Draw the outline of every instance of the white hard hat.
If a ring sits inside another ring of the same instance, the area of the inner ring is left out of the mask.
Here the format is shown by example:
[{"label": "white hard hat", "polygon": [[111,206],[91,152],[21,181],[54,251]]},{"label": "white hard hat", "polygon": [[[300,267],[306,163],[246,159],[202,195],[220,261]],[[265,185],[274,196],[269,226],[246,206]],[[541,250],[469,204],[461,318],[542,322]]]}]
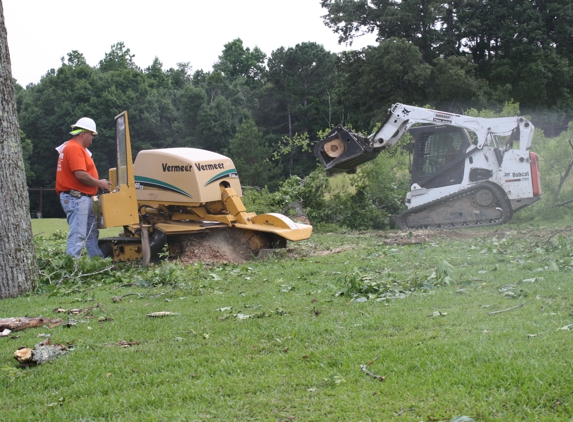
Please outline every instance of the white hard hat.
[{"label": "white hard hat", "polygon": [[[81,117],[75,124],[71,126],[73,130],[74,129],[76,128],[83,129],[87,130],[91,132],[95,135],[97,135],[96,126],[95,122],[91,118],[85,117]],[[73,131],[69,133],[73,135],[74,135]]]}]

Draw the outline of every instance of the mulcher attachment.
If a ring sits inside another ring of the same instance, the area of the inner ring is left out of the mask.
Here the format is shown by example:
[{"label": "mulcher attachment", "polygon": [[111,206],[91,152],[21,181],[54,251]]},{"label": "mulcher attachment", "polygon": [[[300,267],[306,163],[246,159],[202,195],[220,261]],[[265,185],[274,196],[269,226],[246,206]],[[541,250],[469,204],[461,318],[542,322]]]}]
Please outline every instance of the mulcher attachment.
[{"label": "mulcher attachment", "polygon": [[369,139],[347,129],[339,125],[326,135],[324,139],[316,143],[314,149],[314,154],[328,170],[335,173],[340,172],[354,173],[358,165],[373,159],[378,155],[380,151],[373,148]]}]

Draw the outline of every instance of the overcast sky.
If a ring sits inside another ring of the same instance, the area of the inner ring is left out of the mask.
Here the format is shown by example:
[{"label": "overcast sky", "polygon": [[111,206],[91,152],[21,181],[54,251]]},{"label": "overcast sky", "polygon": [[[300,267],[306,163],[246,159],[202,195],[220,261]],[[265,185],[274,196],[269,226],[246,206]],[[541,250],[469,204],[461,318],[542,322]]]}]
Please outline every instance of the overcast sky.
[{"label": "overcast sky", "polygon": [[318,0],[92,0],[2,0],[13,75],[21,86],[37,82],[50,69],[60,67],[62,58],[75,49],[84,55],[89,65],[96,66],[114,43],[123,42],[135,56],[134,61],[141,68],[149,67],[157,56],[166,70],[181,62],[190,62],[193,71],[200,69],[209,71],[227,43],[237,38],[242,39],[244,46],[252,49],[257,46],[268,55],[280,47],[293,47],[299,43],[310,41],[320,44],[332,52],[361,48],[374,42],[374,37],[362,38],[351,47],[338,44],[338,36],[325,26],[321,17],[326,13]]}]

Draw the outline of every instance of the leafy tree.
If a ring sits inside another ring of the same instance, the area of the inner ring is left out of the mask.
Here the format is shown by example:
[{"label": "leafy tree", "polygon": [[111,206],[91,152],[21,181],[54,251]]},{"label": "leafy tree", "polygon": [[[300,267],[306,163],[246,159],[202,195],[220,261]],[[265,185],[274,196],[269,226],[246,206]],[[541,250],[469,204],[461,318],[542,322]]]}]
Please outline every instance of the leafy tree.
[{"label": "leafy tree", "polygon": [[[67,54],[67,65],[74,67],[79,66],[83,66],[87,65],[87,62],[84,55],[80,52],[76,50],[72,50],[71,52]],[[66,64],[63,57],[61,59],[62,65]]]},{"label": "leafy tree", "polygon": [[470,106],[475,107],[486,106],[492,95],[487,81],[483,79],[479,79],[475,76],[477,67],[468,56],[451,56],[445,59],[441,58],[434,59],[431,75],[429,79],[428,90],[428,98],[432,100],[434,107],[439,110],[444,110],[455,111],[459,113],[464,114],[465,109]]},{"label": "leafy tree", "polygon": [[341,80],[340,99],[347,116],[347,123],[351,123],[355,128],[369,130],[373,128],[376,123],[384,120],[388,107],[395,102],[400,102],[408,104],[426,104],[428,100],[427,84],[432,70],[431,66],[423,62],[421,53],[416,46],[403,39],[392,38],[381,42],[377,47],[368,47],[359,52],[347,53],[342,53],[339,65],[339,71]]},{"label": "leafy tree", "polygon": [[159,59],[156,56],[151,66],[147,67],[144,72],[150,79],[150,83],[155,87],[160,88],[170,88],[169,83],[169,78],[167,74],[163,70],[163,65]]},{"label": "leafy tree", "polygon": [[222,96],[217,96],[211,103],[206,105],[200,109],[197,118],[197,130],[199,137],[199,147],[216,152],[221,152],[227,149],[231,140],[235,134],[237,127],[237,121],[242,118],[247,118],[249,113],[244,110],[235,108],[230,101]]},{"label": "leafy tree", "polygon": [[265,69],[264,63],[266,59],[266,54],[256,46],[252,51],[248,47],[244,48],[242,39],[238,38],[226,44],[223,51],[219,57],[219,61],[213,65],[213,70],[218,71],[230,78],[235,78],[240,77],[244,78],[248,86],[253,87],[260,85]]},{"label": "leafy tree", "polygon": [[426,0],[421,2],[417,0],[404,0],[400,1],[386,0],[369,1],[365,0],[347,0],[343,2],[336,0],[321,0],[321,6],[327,10],[324,23],[339,35],[339,42],[351,43],[355,38],[368,33],[376,33],[378,42],[392,38],[401,38],[409,40],[418,47],[427,63],[437,56],[436,48],[444,42],[439,29],[439,25],[445,30],[451,30],[452,23],[445,19],[446,13],[446,8],[443,2],[435,0]]},{"label": "leafy tree", "polygon": [[[517,99],[525,110],[533,110],[539,107],[556,108],[567,111],[573,111],[573,98],[570,91],[573,80],[573,74],[568,59],[558,56],[554,49],[543,50],[539,49],[520,53],[521,48],[511,51],[508,57],[502,57],[494,62],[491,67],[490,77],[494,86],[501,85],[510,85],[512,98]],[[523,55],[529,58],[525,61],[517,55]]]},{"label": "leafy tree", "polygon": [[99,63],[99,69],[103,72],[115,71],[122,69],[138,69],[138,68],[132,59],[136,56],[128,49],[123,42],[119,42],[112,45],[110,52],[106,53],[104,57]]},{"label": "leafy tree", "polygon": [[264,140],[263,136],[252,119],[242,122],[230,143],[228,154],[232,159],[238,171],[242,185],[263,187],[267,186],[271,187],[276,187],[280,170],[271,160],[272,150]]},{"label": "leafy tree", "polygon": [[177,68],[176,69],[172,68],[168,69],[166,72],[171,81],[171,86],[176,90],[180,90],[184,88],[191,83],[191,72],[192,68],[189,62],[181,62],[176,64]]},{"label": "leafy tree", "polygon": [[197,131],[198,118],[200,110],[204,107],[207,102],[207,95],[204,89],[190,85],[185,85],[177,94],[176,100],[179,112],[180,119],[173,124],[177,132],[181,134],[179,138],[182,144],[186,146],[197,146],[201,144]]},{"label": "leafy tree", "polygon": [[275,150],[273,153],[273,159],[282,162],[288,172],[289,177],[295,175],[303,176],[305,173],[306,168],[316,164],[316,160],[312,154],[313,150],[308,133],[301,134],[303,135],[296,134],[292,137],[284,136],[277,142],[275,144]]},{"label": "leafy tree", "polygon": [[267,95],[271,95],[277,103],[277,107],[271,111],[278,116],[277,127],[282,133],[292,137],[296,133],[306,133],[314,134],[324,127],[325,123],[330,125],[330,91],[334,88],[335,76],[335,56],[316,43],[306,42],[287,49],[283,47],[273,51],[268,61],[268,81],[273,85],[267,86]]}]

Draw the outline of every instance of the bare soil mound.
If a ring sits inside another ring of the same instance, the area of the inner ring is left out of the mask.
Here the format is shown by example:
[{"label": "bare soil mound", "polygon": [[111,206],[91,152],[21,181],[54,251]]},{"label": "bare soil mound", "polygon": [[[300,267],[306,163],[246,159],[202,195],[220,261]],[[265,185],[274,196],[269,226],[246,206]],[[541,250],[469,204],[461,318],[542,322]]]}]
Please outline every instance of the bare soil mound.
[{"label": "bare soil mound", "polygon": [[253,259],[254,257],[249,248],[241,230],[223,228],[225,229],[216,229],[178,237],[175,241],[180,244],[180,249],[177,254],[182,263],[186,264],[198,262],[218,264],[219,263],[243,263]]}]

